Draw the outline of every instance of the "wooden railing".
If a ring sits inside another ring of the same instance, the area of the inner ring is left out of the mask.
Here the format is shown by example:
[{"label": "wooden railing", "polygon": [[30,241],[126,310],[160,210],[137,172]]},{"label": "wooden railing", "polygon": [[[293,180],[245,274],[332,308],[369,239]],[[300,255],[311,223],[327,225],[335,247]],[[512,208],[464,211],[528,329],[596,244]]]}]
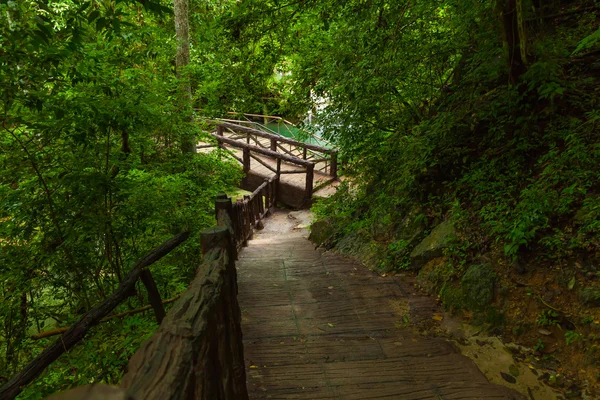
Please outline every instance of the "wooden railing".
[{"label": "wooden railing", "polygon": [[[216,133],[217,138],[221,143],[225,143],[238,148],[246,148],[238,144],[233,144],[231,140],[242,143],[239,139],[244,139],[249,147],[252,140],[254,147],[253,151],[274,158],[298,165],[305,165],[298,161],[307,161],[315,164],[314,169],[328,174],[333,178],[337,178],[338,168],[338,154],[337,150],[303,142],[297,140],[274,134],[265,132],[260,130],[221,120],[217,122]],[[224,138],[224,133],[227,131],[235,135],[229,138]],[[265,145],[259,138],[268,139],[269,144]],[[268,153],[258,151],[255,147],[271,151]],[[248,164],[243,160],[239,160],[244,165]],[[285,155],[290,156],[287,158],[280,157]],[[274,170],[269,165],[267,169]],[[278,152],[280,156],[273,154]],[[246,161],[249,163],[249,157]]]},{"label": "wooden railing", "polygon": [[235,203],[227,195],[219,195],[216,201],[215,208],[217,213],[221,210],[225,210],[231,219],[233,235],[236,245],[236,250],[246,245],[247,241],[252,238],[254,229],[262,229],[262,219],[266,218],[275,208],[277,199],[278,181],[277,177],[269,178],[250,195],[245,195],[243,199],[238,199]]},{"label": "wooden railing", "polygon": [[[236,119],[220,119],[223,121],[246,125],[261,130],[276,134],[280,134],[283,129],[288,133],[286,135],[300,141],[305,142],[306,137],[317,143],[325,145],[325,147],[335,147],[334,145],[324,138],[308,130],[301,127],[290,121],[278,116],[248,113],[228,112],[227,114]],[[267,125],[277,124],[278,130],[277,133]]]},{"label": "wooden railing", "polygon": [[[165,316],[163,312],[159,329],[132,357],[120,388],[103,385],[92,385],[74,389],[66,393],[53,396],[54,400],[80,400],[98,397],[107,400],[137,399],[158,400],[192,399],[207,400],[248,400],[246,385],[241,326],[241,314],[237,299],[237,279],[235,265],[238,250],[252,237],[254,229],[262,229],[262,219],[269,215],[276,203],[277,178],[269,178],[251,195],[234,202],[225,195],[218,195],[215,202],[217,226],[200,232],[204,259],[196,272],[196,276],[188,288],[177,300]],[[114,293],[87,313],[20,373],[0,389],[0,400],[13,399],[52,362],[79,342],[91,327],[99,323],[124,300],[135,292],[135,284],[147,267],[166,255],[189,237],[189,231],[175,236],[141,259],[128,274]]]}]

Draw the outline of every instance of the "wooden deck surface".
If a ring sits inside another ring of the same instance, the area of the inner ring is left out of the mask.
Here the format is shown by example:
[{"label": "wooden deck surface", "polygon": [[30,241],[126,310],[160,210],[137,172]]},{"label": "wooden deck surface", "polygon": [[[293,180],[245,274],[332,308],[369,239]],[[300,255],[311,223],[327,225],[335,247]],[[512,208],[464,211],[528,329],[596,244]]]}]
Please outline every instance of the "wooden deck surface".
[{"label": "wooden deck surface", "polygon": [[239,299],[241,311],[248,384],[251,399],[398,399],[402,400],[441,399],[525,399],[521,395],[504,387],[491,384],[470,359],[457,353],[451,344],[443,340],[422,337],[403,326],[403,317],[416,307],[421,317],[430,318],[437,306],[432,299],[414,293],[414,287],[401,279],[381,278],[353,260],[335,254],[318,250],[306,239],[307,229],[290,229],[291,220],[286,213],[279,212],[266,220],[266,228],[257,234],[248,247],[242,250],[238,263]]}]

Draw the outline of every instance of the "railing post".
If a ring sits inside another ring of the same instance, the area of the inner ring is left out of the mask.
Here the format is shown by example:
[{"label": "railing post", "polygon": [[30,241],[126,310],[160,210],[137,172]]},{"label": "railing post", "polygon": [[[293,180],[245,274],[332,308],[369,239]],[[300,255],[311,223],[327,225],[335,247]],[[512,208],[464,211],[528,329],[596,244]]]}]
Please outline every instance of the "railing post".
[{"label": "railing post", "polygon": [[306,160],[307,158],[307,149],[305,146],[303,149],[303,159]]},{"label": "railing post", "polygon": [[253,215],[252,208],[252,204],[249,195],[244,195],[245,203],[246,208],[244,213],[246,221],[246,225],[245,236],[246,240],[251,240],[253,237],[253,226],[254,222],[252,221]]},{"label": "railing post", "polygon": [[307,205],[309,204],[312,197],[313,191],[314,169],[315,164],[313,163],[312,163],[306,166],[306,176],[305,197],[305,204]]},{"label": "railing post", "polygon": [[162,300],[159,292],[150,270],[147,268],[141,271],[140,278],[142,282],[146,288],[148,293],[148,299],[155,313],[155,316],[158,323],[160,325],[166,314]]},{"label": "railing post", "polygon": [[[231,236],[234,243],[234,254],[236,260],[237,258],[237,243],[235,239],[239,227],[236,216],[234,214],[232,199],[228,196],[223,193],[217,195],[215,201],[215,209],[217,221],[217,225],[226,225],[231,231]],[[219,215],[221,211],[225,211],[229,220],[230,221],[223,221]]]},{"label": "railing post", "polygon": [[277,140],[273,138],[271,139],[270,140],[270,150],[275,151],[277,151]]},{"label": "railing post", "polygon": [[274,209],[277,203],[277,201],[279,194],[279,176],[277,176],[273,182],[273,186],[272,193],[273,193],[272,200],[272,208]]},{"label": "railing post", "polygon": [[248,173],[250,170],[250,161],[251,163],[250,156],[250,149],[248,148],[244,148],[243,151],[243,169],[244,173]]},{"label": "railing post", "polygon": [[337,151],[333,150],[332,149],[331,156],[330,174],[333,178],[337,178],[338,157],[338,155]]},{"label": "railing post", "polygon": [[[217,130],[216,135],[220,137],[223,137],[224,135],[224,127],[220,125],[217,125]],[[224,144],[221,141],[217,140],[218,144],[217,143],[218,148],[223,149],[225,148]]]},{"label": "railing post", "polygon": [[277,179],[279,179],[281,172],[281,160],[279,157],[277,160],[277,168],[276,173]]},{"label": "railing post", "polygon": [[270,193],[271,187],[270,178],[265,178],[266,186],[264,192],[264,198],[265,216],[269,214],[270,212],[270,206],[269,208],[270,203],[271,191]]}]

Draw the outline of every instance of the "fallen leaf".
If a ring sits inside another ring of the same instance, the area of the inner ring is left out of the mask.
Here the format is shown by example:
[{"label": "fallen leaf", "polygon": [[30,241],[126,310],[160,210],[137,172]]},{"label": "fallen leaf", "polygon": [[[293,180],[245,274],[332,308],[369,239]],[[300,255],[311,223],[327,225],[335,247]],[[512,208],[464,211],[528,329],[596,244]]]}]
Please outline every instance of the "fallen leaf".
[{"label": "fallen leaf", "polygon": [[334,289],[334,286],[329,286],[328,288],[329,290]]},{"label": "fallen leaf", "polygon": [[330,327],[334,327],[334,325],[330,323],[326,324]]},{"label": "fallen leaf", "polygon": [[543,335],[548,336],[552,334],[552,332],[544,328],[540,328],[539,330],[538,328],[538,332]]},{"label": "fallen leaf", "polygon": [[568,289],[571,290],[574,288],[576,281],[575,277],[574,277],[569,281],[568,285]]},{"label": "fallen leaf", "polygon": [[254,365],[252,365],[248,368],[253,369],[258,369],[258,366]]},{"label": "fallen leaf", "polygon": [[432,318],[437,321],[442,321],[443,319],[443,315],[439,314],[434,314]]},{"label": "fallen leaf", "polygon": [[514,384],[517,382],[515,378],[512,376],[506,373],[502,372],[500,372],[501,376],[506,382]]}]

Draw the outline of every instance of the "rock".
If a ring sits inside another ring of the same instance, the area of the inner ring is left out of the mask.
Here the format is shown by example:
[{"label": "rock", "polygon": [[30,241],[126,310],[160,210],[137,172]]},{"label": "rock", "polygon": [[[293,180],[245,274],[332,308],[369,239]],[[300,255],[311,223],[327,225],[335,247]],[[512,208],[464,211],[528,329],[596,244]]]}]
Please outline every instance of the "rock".
[{"label": "rock", "polygon": [[449,241],[456,236],[453,221],[448,220],[441,223],[434,228],[432,232],[415,247],[410,254],[411,264],[414,269],[419,269],[429,261],[443,255],[443,250],[448,247]]},{"label": "rock", "polygon": [[469,267],[461,279],[461,286],[465,300],[466,305],[473,310],[479,310],[483,309],[493,301],[494,295],[495,284],[497,277],[491,264],[487,263],[476,264]]},{"label": "rock", "polygon": [[600,288],[587,288],[580,291],[579,298],[582,304],[591,307],[600,307]]},{"label": "rock", "polygon": [[414,247],[422,237],[426,227],[425,222],[425,218],[420,218],[421,214],[421,210],[418,208],[414,208],[404,217],[396,229],[395,236],[397,239],[405,241],[408,247]]},{"label": "rock", "polygon": [[327,218],[314,222],[310,227],[310,234],[309,239],[318,246],[325,246],[329,245],[334,234],[335,230],[331,218]]},{"label": "rock", "polygon": [[538,328],[538,332],[543,335],[548,336],[552,335],[552,332],[544,328],[540,328],[539,330]]}]

